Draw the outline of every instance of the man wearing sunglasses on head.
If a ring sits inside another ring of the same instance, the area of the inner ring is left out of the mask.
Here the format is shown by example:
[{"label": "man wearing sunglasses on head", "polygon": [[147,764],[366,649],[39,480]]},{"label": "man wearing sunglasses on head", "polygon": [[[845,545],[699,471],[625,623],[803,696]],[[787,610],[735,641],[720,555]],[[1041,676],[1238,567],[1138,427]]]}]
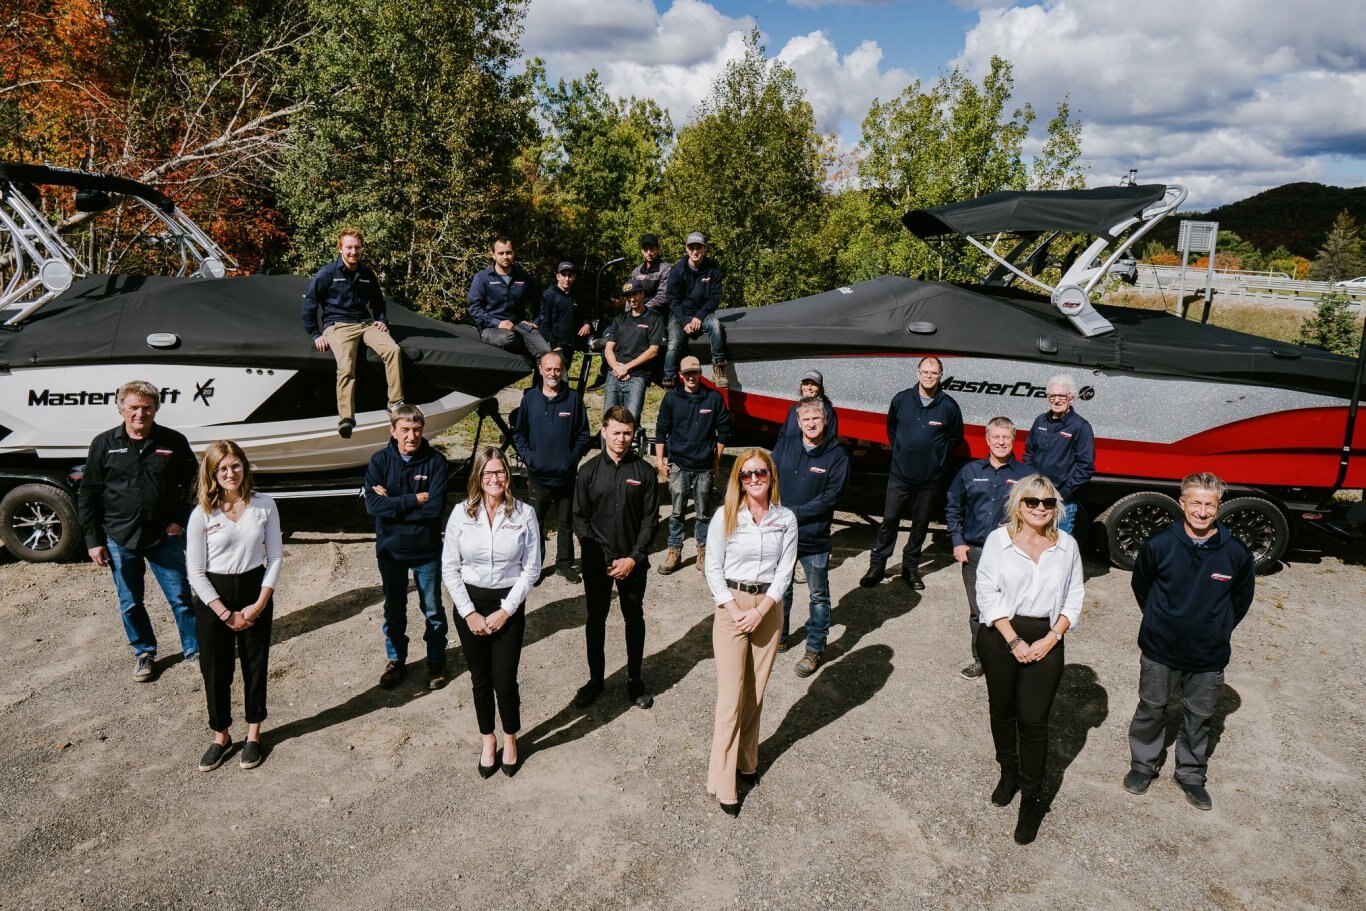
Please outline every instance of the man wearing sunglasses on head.
[{"label": "man wearing sunglasses on head", "polygon": [[1026,440],[1024,460],[1027,465],[1053,482],[1065,502],[1059,517],[1059,529],[1072,534],[1081,489],[1095,473],[1095,446],[1092,425],[1071,408],[1078,391],[1076,380],[1070,375],[1056,375],[1047,384],[1048,410],[1036,418]]}]

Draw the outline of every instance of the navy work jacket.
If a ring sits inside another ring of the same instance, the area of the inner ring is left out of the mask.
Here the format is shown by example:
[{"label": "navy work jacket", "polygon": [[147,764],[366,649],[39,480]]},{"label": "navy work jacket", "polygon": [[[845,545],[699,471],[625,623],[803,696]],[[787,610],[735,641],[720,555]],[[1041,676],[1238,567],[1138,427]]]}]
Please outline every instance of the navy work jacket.
[{"label": "navy work jacket", "polygon": [[704,319],[718,309],[722,290],[722,273],[716,262],[708,257],[704,257],[699,269],[694,270],[686,259],[670,267],[667,280],[667,310],[684,325],[694,318]]},{"label": "navy work jacket", "polygon": [[[315,341],[332,324],[355,324],[372,320],[387,323],[386,306],[377,276],[364,262],[359,263],[355,271],[347,270],[339,258],[324,266],[317,272],[304,293],[301,316],[304,328]],[[322,312],[320,326],[319,315],[320,307]]]},{"label": "navy work jacket", "polygon": [[946,508],[946,524],[953,546],[968,545],[981,546],[989,534],[1002,524],[1005,519],[1006,502],[1014,484],[1032,473],[1031,469],[1012,454],[1006,464],[996,469],[988,457],[968,462],[958,473],[948,489]]},{"label": "navy work jacket", "polygon": [[892,463],[890,472],[891,478],[905,485],[927,485],[939,480],[949,456],[962,440],[963,424],[959,404],[939,387],[928,405],[922,404],[918,384],[899,393],[893,398],[887,419],[888,439],[892,446]]},{"label": "navy work jacket", "polygon": [[1092,478],[1095,470],[1095,453],[1094,434],[1090,423],[1070,409],[1057,420],[1049,411],[1036,418],[1026,440],[1024,461],[1037,472],[1049,478],[1065,500],[1072,500],[1076,491]]},{"label": "navy work jacket", "polygon": [[479,329],[496,328],[500,321],[509,320],[515,323],[527,320],[533,306],[538,306],[540,287],[527,271],[514,264],[508,277],[497,275],[494,265],[477,273],[471,283],[467,296],[468,310]]},{"label": "navy work jacket", "polygon": [[547,397],[540,385],[525,389],[513,428],[513,444],[527,467],[529,479],[545,487],[561,488],[572,484],[580,462],[593,445],[585,404],[581,395],[563,383],[555,396]]},{"label": "navy work jacket", "polygon": [[701,384],[696,393],[688,393],[679,380],[679,385],[669,391],[662,399],[656,423],[655,443],[664,445],[668,459],[684,469],[691,471],[711,471],[716,461],[717,443],[726,444],[730,437],[730,419],[724,400],[716,390]]},{"label": "navy work jacket", "polygon": [[791,510],[798,521],[798,557],[830,552],[831,548],[831,524],[838,499],[849,478],[849,456],[835,438],[827,433],[824,442],[808,450],[801,435],[780,437],[772,454],[779,476],[778,488],[783,506]]},{"label": "navy work jacket", "polygon": [[[396,559],[428,561],[438,559],[442,549],[442,518],[448,481],[448,464],[444,455],[423,439],[411,459],[405,461],[392,437],[387,446],[372,456],[365,472],[364,498],[367,512],[375,518],[376,553]],[[416,494],[428,493],[427,502],[419,504]],[[372,489],[377,485],[383,487],[388,495],[381,496]]]}]

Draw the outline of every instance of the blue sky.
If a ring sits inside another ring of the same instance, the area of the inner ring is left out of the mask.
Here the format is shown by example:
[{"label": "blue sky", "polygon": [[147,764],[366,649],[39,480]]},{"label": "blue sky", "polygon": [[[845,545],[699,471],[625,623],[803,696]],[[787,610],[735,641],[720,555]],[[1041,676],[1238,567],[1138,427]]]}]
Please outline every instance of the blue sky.
[{"label": "blue sky", "polygon": [[596,68],[613,94],[655,97],[681,126],[727,61],[740,54],[745,33],[757,26],[770,56],[780,58],[796,72],[823,130],[835,131],[847,147],[858,143],[860,123],[872,98],[892,98],[916,77],[926,84],[956,65],[979,77],[994,53],[1014,64],[1017,102],[1031,102],[1044,121],[1064,97],[1083,124],[1083,152],[1092,165],[1092,185],[1109,184],[1135,166],[1142,181],[1184,183],[1192,193],[1186,208],[1204,208],[1297,180],[1348,186],[1366,185],[1366,3],[1331,0],[1203,0],[1148,0],[1143,5],[1121,0],[688,0],[529,0],[523,50],[545,59],[552,75],[572,78]]}]

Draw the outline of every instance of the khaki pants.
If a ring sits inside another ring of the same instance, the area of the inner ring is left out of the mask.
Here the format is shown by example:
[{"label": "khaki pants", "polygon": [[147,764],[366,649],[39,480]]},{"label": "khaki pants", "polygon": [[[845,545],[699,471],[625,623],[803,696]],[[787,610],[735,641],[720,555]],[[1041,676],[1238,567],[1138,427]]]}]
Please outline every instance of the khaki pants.
[{"label": "khaki pants", "polygon": [[[717,607],[715,611],[713,639],[717,676],[716,720],[709,766],[707,790],[721,801],[730,802],[737,799],[736,770],[756,771],[758,767],[758,740],[764,693],[776,655],[782,616],[781,605],[774,604],[751,634],[740,632],[726,608]],[[760,596],[731,591],[741,611],[755,607]]]},{"label": "khaki pants", "polygon": [[401,366],[401,350],[390,334],[376,328],[372,322],[359,323],[336,323],[324,330],[323,336],[335,357],[337,366],[336,385],[339,419],[354,419],[354,398],[355,364],[362,342],[381,357],[384,363],[388,392],[388,402],[392,404],[404,400]]}]

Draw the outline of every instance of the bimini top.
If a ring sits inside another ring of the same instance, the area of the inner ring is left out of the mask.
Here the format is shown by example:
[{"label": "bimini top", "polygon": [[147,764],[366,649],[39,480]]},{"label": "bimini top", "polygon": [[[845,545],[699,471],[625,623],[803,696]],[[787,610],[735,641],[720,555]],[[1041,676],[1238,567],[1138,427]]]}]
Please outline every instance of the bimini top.
[{"label": "bimini top", "polygon": [[1107,187],[1080,190],[1032,191],[1003,191],[956,203],[911,211],[903,217],[903,224],[918,237],[925,239],[952,234],[968,236],[1004,232],[1017,234],[1052,231],[1086,234],[1114,239],[1109,233],[1114,226],[1140,214],[1151,205],[1162,200],[1168,191],[1164,184]]},{"label": "bimini top", "polygon": [[947,355],[976,356],[1055,363],[1062,367],[1112,369],[1292,389],[1350,399],[1355,359],[1180,319],[1162,312],[1105,306],[1100,309],[1115,331],[1087,338],[1071,330],[1067,319],[1042,298],[1014,288],[970,290],[953,284],[885,276],[856,285],[766,307],[719,312],[732,359],[757,361],[808,358],[859,352],[871,355],[931,352]]}]

